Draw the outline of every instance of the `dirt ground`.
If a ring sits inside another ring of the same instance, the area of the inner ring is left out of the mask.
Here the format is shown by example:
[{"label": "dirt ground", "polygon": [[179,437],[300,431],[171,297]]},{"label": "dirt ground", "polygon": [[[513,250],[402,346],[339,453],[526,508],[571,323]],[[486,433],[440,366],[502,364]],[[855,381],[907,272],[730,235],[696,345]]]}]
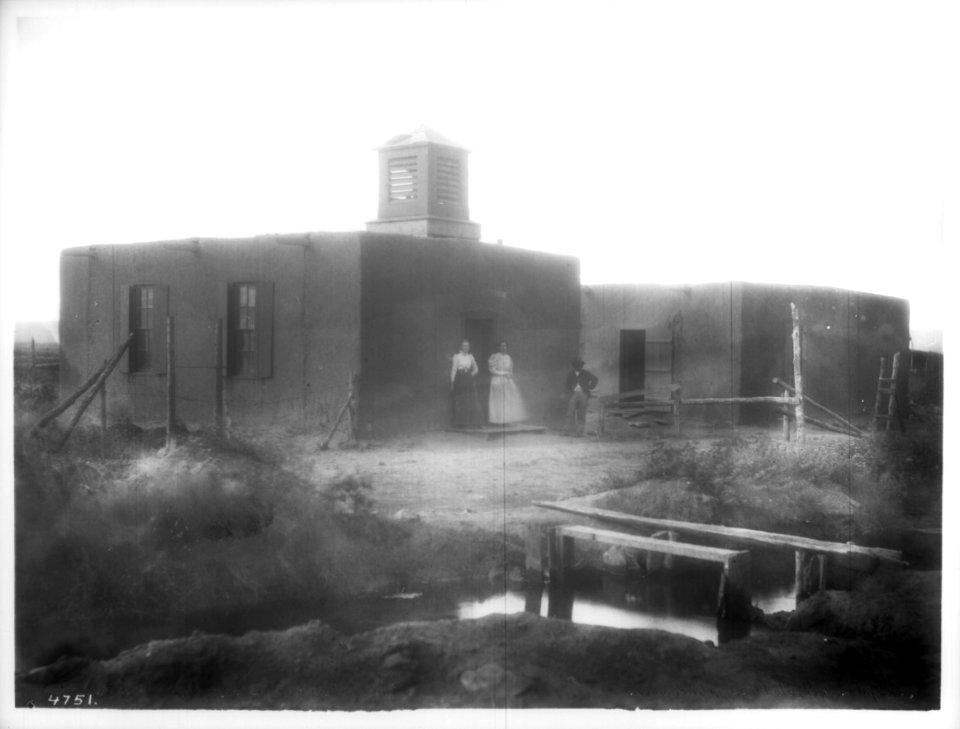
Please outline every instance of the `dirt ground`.
[{"label": "dirt ground", "polygon": [[[524,614],[470,620],[399,624],[348,637],[319,622],[277,632],[255,631],[239,637],[199,634],[174,640],[154,641],[103,659],[71,654],[17,676],[17,705],[45,706],[51,695],[83,696],[89,704],[114,708],[233,708],[374,711],[421,708],[846,708],[935,709],[939,704],[939,640],[940,572],[904,570],[878,575],[870,588],[851,593],[825,591],[796,613],[771,616],[752,637],[718,646],[668,632],[591,627]],[[437,550],[437,563],[498,558],[495,549],[457,555],[457,533],[476,543],[478,534],[511,541],[515,563],[518,542],[527,524],[558,522],[556,513],[535,507],[532,502],[590,498],[630,478],[663,435],[653,431],[577,439],[550,432],[493,438],[442,432],[385,442],[319,451],[316,436],[294,434],[263,445],[280,457],[282,467],[307,483],[335,482],[353,474],[370,480],[374,517],[404,527],[408,544]],[[732,434],[689,428],[680,440],[705,442]],[[736,435],[778,435],[773,431],[741,430]],[[814,440],[834,437],[814,433]]]},{"label": "dirt ground", "polygon": [[533,520],[556,520],[546,511],[531,504],[535,501],[552,501],[601,492],[612,476],[628,477],[636,471],[639,460],[655,441],[637,438],[627,441],[600,441],[591,437],[569,438],[552,431],[541,434],[520,434],[494,438],[446,432],[437,432],[377,445],[371,448],[312,452],[310,438],[292,448],[288,466],[304,477],[333,478],[341,474],[360,473],[372,476],[377,513],[387,517],[401,515],[437,524],[469,524],[478,528],[514,531]]}]

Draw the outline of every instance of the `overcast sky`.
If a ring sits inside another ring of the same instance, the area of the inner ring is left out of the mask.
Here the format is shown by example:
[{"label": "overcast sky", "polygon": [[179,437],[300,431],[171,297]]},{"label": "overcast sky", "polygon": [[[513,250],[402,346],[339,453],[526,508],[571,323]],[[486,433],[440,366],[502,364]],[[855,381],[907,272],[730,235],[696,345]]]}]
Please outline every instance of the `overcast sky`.
[{"label": "overcast sky", "polygon": [[201,236],[360,229],[377,214],[377,145],[424,123],[471,149],[471,213],[486,241],[580,256],[584,283],[748,280],[840,286],[909,298],[915,329],[942,328],[948,246],[957,238],[957,28],[950,3],[592,2],[296,2],[267,5],[251,2],[3,2],[2,254],[4,319],[43,320],[58,317],[58,254],[63,247]]}]

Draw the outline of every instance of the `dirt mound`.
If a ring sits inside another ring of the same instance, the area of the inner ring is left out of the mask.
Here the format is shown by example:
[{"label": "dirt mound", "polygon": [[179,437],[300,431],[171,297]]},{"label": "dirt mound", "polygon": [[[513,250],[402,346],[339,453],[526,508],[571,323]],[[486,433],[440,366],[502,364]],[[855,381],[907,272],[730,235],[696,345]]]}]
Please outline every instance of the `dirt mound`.
[{"label": "dirt mound", "polygon": [[769,635],[717,648],[690,638],[654,630],[625,630],[584,626],[522,613],[474,620],[400,624],[349,638],[316,621],[284,632],[254,632],[235,638],[218,635],[197,635],[179,640],[150,642],[105,661],[75,662],[58,673],[38,671],[18,677],[17,705],[42,705],[49,694],[92,694],[100,707],[359,710],[516,707],[657,709],[813,707],[924,708],[921,688],[898,670],[896,656],[863,642],[793,633]]},{"label": "dirt mound", "polygon": [[855,591],[826,590],[818,592],[800,604],[786,625],[791,630],[815,631],[830,636],[863,638],[914,655],[940,653],[941,596],[940,587],[942,573],[895,570],[887,570],[870,577]]}]

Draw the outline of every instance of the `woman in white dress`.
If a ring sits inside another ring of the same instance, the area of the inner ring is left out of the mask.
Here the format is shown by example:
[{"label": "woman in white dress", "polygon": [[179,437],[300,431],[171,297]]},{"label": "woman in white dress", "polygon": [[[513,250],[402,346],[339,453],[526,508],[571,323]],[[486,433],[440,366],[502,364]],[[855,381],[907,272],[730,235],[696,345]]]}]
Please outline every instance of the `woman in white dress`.
[{"label": "woman in white dress", "polygon": [[489,402],[489,421],[493,424],[506,424],[524,421],[527,417],[526,409],[520,392],[513,378],[513,364],[511,356],[507,352],[507,342],[502,340],[499,344],[499,351],[491,355],[488,360],[488,368],[491,374]]}]

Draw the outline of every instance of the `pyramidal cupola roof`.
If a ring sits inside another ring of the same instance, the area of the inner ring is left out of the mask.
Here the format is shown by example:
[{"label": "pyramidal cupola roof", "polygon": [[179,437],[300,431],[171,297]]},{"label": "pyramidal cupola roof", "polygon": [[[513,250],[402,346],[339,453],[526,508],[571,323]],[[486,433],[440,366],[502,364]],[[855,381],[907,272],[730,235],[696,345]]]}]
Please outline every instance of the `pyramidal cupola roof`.
[{"label": "pyramidal cupola roof", "polygon": [[461,149],[464,149],[464,147],[428,126],[421,124],[418,128],[411,132],[394,136],[385,142],[379,149],[381,150],[399,147],[403,147],[429,143]]}]

